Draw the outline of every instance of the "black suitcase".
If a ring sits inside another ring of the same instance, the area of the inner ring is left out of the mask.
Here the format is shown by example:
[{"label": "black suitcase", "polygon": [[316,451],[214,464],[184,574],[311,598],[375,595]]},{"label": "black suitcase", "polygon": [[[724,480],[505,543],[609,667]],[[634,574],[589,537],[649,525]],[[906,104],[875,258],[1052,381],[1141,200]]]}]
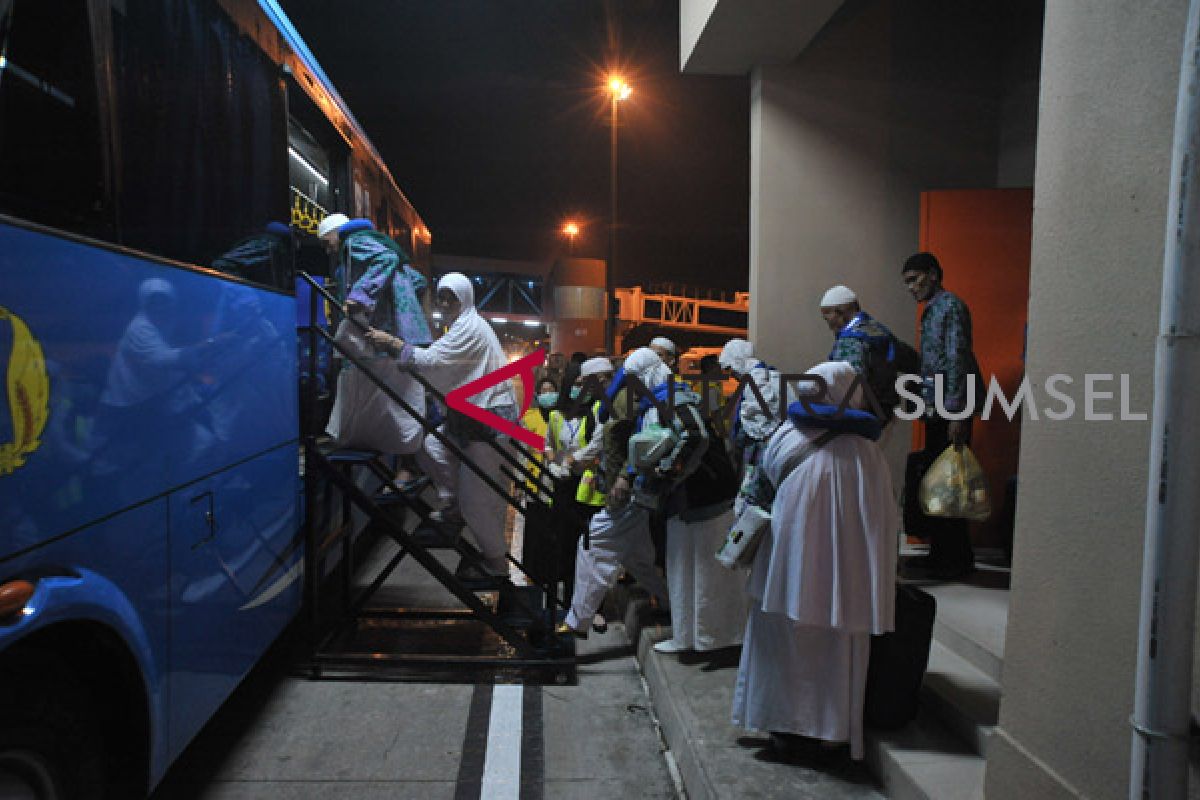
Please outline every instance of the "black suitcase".
[{"label": "black suitcase", "polygon": [[914,586],[899,584],[897,588],[894,632],[871,637],[863,722],[869,727],[890,730],[901,728],[916,717],[921,683],[928,664],[936,607],[936,598]]}]

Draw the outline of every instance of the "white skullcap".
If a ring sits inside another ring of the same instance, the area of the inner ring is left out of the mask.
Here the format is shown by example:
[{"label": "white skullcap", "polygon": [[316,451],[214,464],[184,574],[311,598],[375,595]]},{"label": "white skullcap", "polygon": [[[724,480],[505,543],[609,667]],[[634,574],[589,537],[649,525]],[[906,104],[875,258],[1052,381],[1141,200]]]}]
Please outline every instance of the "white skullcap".
[{"label": "white skullcap", "polygon": [[613,367],[611,362],[607,357],[599,356],[584,361],[580,369],[580,373],[581,377],[586,377],[597,374],[613,372]]},{"label": "white skullcap", "polygon": [[674,342],[667,338],[659,336],[661,337],[656,337],[650,342],[650,346],[661,348],[673,354],[677,352]]},{"label": "white skullcap", "polygon": [[339,213],[333,213],[322,219],[318,228],[318,236],[322,238],[346,224],[350,221],[346,215]]},{"label": "white skullcap", "polygon": [[857,295],[850,289],[843,285],[836,285],[825,292],[820,303],[821,308],[840,306],[845,304],[854,303],[858,301]]}]

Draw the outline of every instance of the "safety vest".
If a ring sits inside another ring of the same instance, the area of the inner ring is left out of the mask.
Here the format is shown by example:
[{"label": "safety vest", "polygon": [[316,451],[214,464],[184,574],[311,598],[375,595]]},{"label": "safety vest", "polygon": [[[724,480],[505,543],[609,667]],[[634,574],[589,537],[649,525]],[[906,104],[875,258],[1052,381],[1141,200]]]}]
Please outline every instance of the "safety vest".
[{"label": "safety vest", "polygon": [[[569,443],[561,443],[564,420],[562,413],[556,411],[551,413],[550,422],[550,428],[556,448],[564,444],[573,449],[579,449],[587,446],[595,434],[598,423],[589,433],[586,429],[586,421],[582,422],[573,442]],[[596,470],[588,469],[582,474],[575,498],[578,503],[599,508],[605,504],[605,494],[596,488]],[[602,404],[598,401],[592,407],[592,419],[596,419]]]},{"label": "safety vest", "polygon": [[[521,425],[539,436],[545,437],[547,430],[547,423],[539,408],[532,407],[522,416]],[[543,455],[539,453],[533,455],[533,463],[527,463],[526,465],[530,473],[537,479],[540,475],[540,466],[543,461]],[[537,489],[534,483],[527,478],[525,484],[531,492]],[[551,412],[552,415],[557,412]]]}]

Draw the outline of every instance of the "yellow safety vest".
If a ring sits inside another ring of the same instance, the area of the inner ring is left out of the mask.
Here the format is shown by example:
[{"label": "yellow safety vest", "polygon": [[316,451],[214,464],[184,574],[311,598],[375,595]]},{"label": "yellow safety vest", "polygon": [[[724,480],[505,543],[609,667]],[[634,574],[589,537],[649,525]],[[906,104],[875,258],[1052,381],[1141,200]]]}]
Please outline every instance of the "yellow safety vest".
[{"label": "yellow safety vest", "polygon": [[[605,504],[605,494],[596,488],[596,470],[588,469],[582,474],[575,499],[578,503],[599,508]],[[556,411],[551,413],[550,426],[556,447],[561,446],[562,426],[564,422],[562,414]],[[591,442],[591,437],[584,439],[585,425],[581,424],[575,442],[569,443],[570,447],[577,449],[587,446]],[[593,419],[598,418],[601,403],[597,400],[592,409]],[[599,424],[590,432],[593,437]]]},{"label": "yellow safety vest", "polygon": [[[538,408],[532,407],[522,416],[521,425],[539,436],[545,437],[547,433],[547,422]],[[536,478],[540,476],[540,466],[544,458],[540,453],[533,455],[534,463],[527,464],[529,472]],[[531,492],[537,488],[532,481],[526,479],[525,483]]]}]

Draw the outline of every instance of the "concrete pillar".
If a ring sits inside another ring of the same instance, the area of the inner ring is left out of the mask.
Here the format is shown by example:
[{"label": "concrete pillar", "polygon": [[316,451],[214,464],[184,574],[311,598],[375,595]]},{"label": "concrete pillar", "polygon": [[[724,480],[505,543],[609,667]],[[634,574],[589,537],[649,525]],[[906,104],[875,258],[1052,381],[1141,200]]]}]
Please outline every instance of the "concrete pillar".
[{"label": "concrete pillar", "polygon": [[[1027,370],[1036,387],[1055,372],[1071,375],[1077,381],[1068,391],[1079,403],[1075,420],[1024,420],[1011,605],[1006,642],[1000,727],[989,748],[985,793],[990,800],[1070,797],[1125,798],[1127,791],[1148,446],[1149,422],[1084,422],[1083,381],[1085,373],[1130,374],[1133,411],[1148,412],[1158,310],[1173,114],[1186,9],[1186,0],[1053,0],[1046,7],[1037,149]],[[1119,384],[1118,399],[1101,401],[1096,410],[1119,414]]]},{"label": "concrete pillar", "polygon": [[[843,282],[856,290],[865,309],[907,341],[915,342],[915,303],[901,285],[900,266],[918,247],[920,191],[932,189],[995,187],[1001,80],[990,18],[974,4],[941,3],[928,6],[877,0],[846,3],[802,55],[789,65],[759,67],[752,75],[751,128],[751,298],[750,335],[764,359],[788,371],[798,371],[827,357],[833,337],[818,313],[819,298],[829,286]],[[909,442],[908,424],[898,424],[887,447],[894,474],[898,481]]]},{"label": "concrete pillar", "polygon": [[607,263],[596,259],[569,258],[557,260],[552,268],[547,286],[549,290],[553,321],[551,325],[551,351],[568,355],[578,350],[589,355],[604,348],[605,308],[604,275]]}]

